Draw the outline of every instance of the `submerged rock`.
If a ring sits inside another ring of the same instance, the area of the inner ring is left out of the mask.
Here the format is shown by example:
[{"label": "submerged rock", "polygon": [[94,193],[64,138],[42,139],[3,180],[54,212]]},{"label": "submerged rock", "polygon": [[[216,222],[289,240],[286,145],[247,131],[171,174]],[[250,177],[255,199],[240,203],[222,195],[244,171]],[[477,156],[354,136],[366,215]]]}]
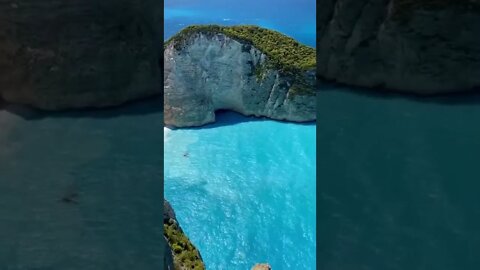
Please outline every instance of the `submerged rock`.
[{"label": "submerged rock", "polygon": [[111,0],[98,1],[90,0],[55,1],[23,0],[25,1],[0,1],[0,99],[10,102],[30,105],[38,108],[51,110],[86,107],[100,107],[120,104],[128,101],[162,93],[161,84],[161,49],[161,18],[162,6],[161,2],[152,0],[141,1]]},{"label": "submerged rock", "polygon": [[475,0],[319,0],[317,17],[318,23],[317,34],[319,38],[317,61],[319,77],[325,79],[351,85],[366,87],[380,87],[388,89],[419,94],[434,94],[470,90],[480,86],[480,23],[480,1]]},{"label": "submerged rock", "polygon": [[316,120],[315,63],[315,49],[303,45],[277,32],[253,26],[222,27],[218,26],[193,26],[185,29],[168,41],[165,46],[164,55],[164,120],[166,125],[180,127],[204,125],[215,121],[215,111],[223,109],[235,111],[245,115],[262,116],[273,119],[302,122]]}]

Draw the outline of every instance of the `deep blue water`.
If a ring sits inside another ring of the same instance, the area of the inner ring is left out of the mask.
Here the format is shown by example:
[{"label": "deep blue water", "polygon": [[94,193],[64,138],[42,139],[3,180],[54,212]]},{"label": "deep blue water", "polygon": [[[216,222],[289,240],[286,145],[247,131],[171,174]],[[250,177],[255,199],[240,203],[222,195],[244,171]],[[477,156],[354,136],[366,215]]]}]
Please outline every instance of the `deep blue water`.
[{"label": "deep blue water", "polygon": [[274,269],[315,269],[315,173],[315,145],[316,129],[314,124],[305,125],[270,121],[256,120],[240,116],[234,113],[219,113],[217,124],[195,129],[166,130],[165,139],[165,197],[171,201],[181,225],[194,244],[199,248],[208,269],[250,269],[255,263],[264,262],[270,263]]},{"label": "deep blue water", "polygon": [[[315,126],[271,121],[255,120],[232,113],[220,113],[216,124],[196,129],[167,130],[165,148],[165,197],[171,201],[182,227],[200,251],[208,269],[220,269],[239,270],[250,269],[255,263],[268,262],[275,269],[315,269],[315,133]],[[254,24],[281,32],[315,48],[315,0],[289,1],[276,1],[258,0],[238,1],[213,0],[203,1],[181,1],[165,0],[165,40],[190,24],[220,24],[225,25]],[[183,157],[187,151],[189,157]]]},{"label": "deep blue water", "polygon": [[312,0],[248,0],[244,1],[224,0],[207,0],[203,1],[195,0],[165,0],[165,8],[164,15],[165,21],[164,38],[167,39],[186,26],[193,24],[216,24],[227,25],[250,24],[257,25],[278,31],[290,36],[307,45],[315,47],[316,27],[315,11],[316,1]]}]

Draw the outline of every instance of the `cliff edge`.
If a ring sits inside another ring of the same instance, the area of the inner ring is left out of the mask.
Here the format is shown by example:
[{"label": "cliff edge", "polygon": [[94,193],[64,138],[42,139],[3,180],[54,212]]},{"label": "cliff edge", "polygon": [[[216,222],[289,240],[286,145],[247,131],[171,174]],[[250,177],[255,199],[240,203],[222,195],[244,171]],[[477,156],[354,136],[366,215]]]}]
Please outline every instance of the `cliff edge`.
[{"label": "cliff edge", "polygon": [[161,18],[162,6],[160,2],[152,0],[140,1],[114,0],[97,1],[91,0],[49,1],[23,0],[25,1],[0,1],[0,98],[9,102],[30,105],[39,109],[54,110],[88,107],[100,107],[116,105],[132,100],[161,94],[161,50]]},{"label": "cliff edge", "polygon": [[317,24],[318,45],[317,58],[319,78],[350,85],[365,87],[378,87],[386,89],[425,95],[455,92],[474,89],[480,86],[480,27],[480,0],[318,0],[317,5]]},{"label": "cliff edge", "polygon": [[178,127],[199,126],[215,121],[215,111],[224,109],[235,111],[248,116],[268,117],[272,119],[302,122],[315,120],[316,115],[315,82],[315,50],[277,32],[254,26],[239,26],[227,27],[213,25],[189,26],[166,42],[164,50],[164,121],[166,125]]},{"label": "cliff edge", "polygon": [[176,270],[205,270],[205,266],[201,257],[200,253],[190,241],[181,228],[177,220],[173,209],[168,201],[164,200],[164,213],[163,218],[165,239],[167,240],[168,246],[167,251],[170,251],[166,256],[168,263],[165,263],[169,269]]}]

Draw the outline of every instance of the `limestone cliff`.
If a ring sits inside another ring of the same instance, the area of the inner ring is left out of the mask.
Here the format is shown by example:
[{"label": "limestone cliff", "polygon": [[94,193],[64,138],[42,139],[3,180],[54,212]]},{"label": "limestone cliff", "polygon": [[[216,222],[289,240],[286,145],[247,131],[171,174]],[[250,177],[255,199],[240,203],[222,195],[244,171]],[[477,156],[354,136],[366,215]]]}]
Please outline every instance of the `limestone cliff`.
[{"label": "limestone cliff", "polygon": [[127,101],[162,93],[161,84],[161,33],[162,3],[152,0],[139,1],[117,0],[87,0],[49,1],[25,0],[23,1],[0,1],[0,98],[10,102],[32,105],[38,108],[51,110],[86,107],[99,107],[120,104]]},{"label": "limestone cliff", "polygon": [[316,118],[315,83],[315,50],[301,44],[277,32],[253,26],[222,27],[218,26],[196,26],[186,28],[166,43],[164,51],[164,120],[166,125],[180,127],[204,125],[215,121],[215,111],[222,109],[231,110],[247,115],[262,116],[278,120],[299,121],[312,121]]},{"label": "limestone cliff", "polygon": [[371,87],[380,87],[393,90],[423,94],[442,93],[474,89],[480,85],[480,1],[476,0],[321,0],[317,1],[318,35],[317,71],[320,78],[356,86]]}]

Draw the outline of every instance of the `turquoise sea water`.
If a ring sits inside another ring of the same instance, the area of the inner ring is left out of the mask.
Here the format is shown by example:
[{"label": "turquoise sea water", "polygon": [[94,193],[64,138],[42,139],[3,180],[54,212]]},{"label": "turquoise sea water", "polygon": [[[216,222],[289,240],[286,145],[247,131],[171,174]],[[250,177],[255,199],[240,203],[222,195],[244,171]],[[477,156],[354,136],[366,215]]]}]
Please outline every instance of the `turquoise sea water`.
[{"label": "turquoise sea water", "polygon": [[[165,130],[165,196],[172,204],[183,229],[200,251],[208,270],[224,269],[233,270],[250,269],[255,263],[268,262],[275,269],[315,269],[315,233],[315,137],[316,129],[314,124],[305,125],[247,118],[234,113],[222,113],[218,115],[216,124],[194,129]],[[165,40],[190,24],[219,24],[226,25],[253,24],[279,31],[313,47],[315,46],[315,0],[289,1],[223,1],[218,0],[198,1],[188,0],[178,1],[166,0],[165,5]]]},{"label": "turquoise sea water", "polygon": [[256,263],[267,262],[275,269],[315,269],[315,124],[304,125],[249,119],[233,113],[220,113],[216,124],[197,129],[165,130],[165,197],[171,201],[181,225],[194,244],[199,248],[208,269],[248,269]]},{"label": "turquoise sea water", "polygon": [[185,27],[192,24],[216,24],[227,25],[250,24],[257,25],[281,32],[296,39],[305,44],[310,46],[315,47],[316,28],[315,10],[316,4],[315,0],[279,0],[275,1],[267,0],[248,0],[244,1],[224,0],[206,0],[202,1],[194,0],[165,0],[165,5],[164,16],[165,20],[164,35],[165,40],[167,39]]}]

